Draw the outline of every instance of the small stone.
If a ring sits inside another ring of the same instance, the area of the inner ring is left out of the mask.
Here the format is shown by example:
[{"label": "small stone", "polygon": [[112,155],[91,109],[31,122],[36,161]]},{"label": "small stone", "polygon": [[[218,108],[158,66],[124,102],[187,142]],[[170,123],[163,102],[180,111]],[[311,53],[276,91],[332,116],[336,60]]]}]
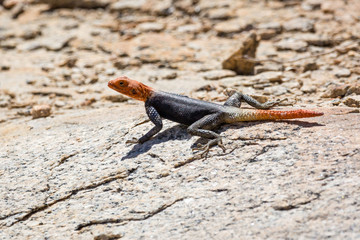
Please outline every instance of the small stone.
[{"label": "small stone", "polygon": [[331,85],[325,92],[321,97],[326,98],[333,98],[342,97],[346,94],[349,87],[348,85]]},{"label": "small stone", "polygon": [[306,11],[312,11],[320,9],[322,1],[323,0],[306,0],[301,4],[301,8]]},{"label": "small stone", "polygon": [[211,71],[205,72],[203,75],[204,79],[209,80],[218,80],[223,78],[236,76],[236,73],[234,71],[228,70],[213,70]]},{"label": "small stone", "polygon": [[226,8],[214,8],[209,10],[206,15],[207,17],[213,20],[225,20],[230,18],[233,17],[232,11],[230,9]]},{"label": "small stone", "polygon": [[360,95],[360,83],[355,83],[351,85],[350,85],[348,89],[347,90],[346,95],[357,94],[355,95]]},{"label": "small stone", "polygon": [[200,24],[186,24],[188,25],[183,25],[178,27],[177,30],[180,33],[198,33],[202,31],[202,25]]},{"label": "small stone", "polygon": [[313,71],[318,69],[319,67],[316,62],[309,62],[305,63],[302,69],[302,72]]},{"label": "small stone", "polygon": [[217,31],[219,36],[222,36],[249,30],[252,28],[252,25],[249,23],[243,20],[237,19],[233,20],[225,21],[219,23],[214,26],[214,30]]},{"label": "small stone", "polygon": [[351,71],[350,70],[345,68],[340,68],[342,69],[335,69],[333,72],[335,76],[339,78],[344,77],[349,77],[351,75]]},{"label": "small stone", "polygon": [[289,21],[285,22],[284,22],[283,26],[285,31],[293,31],[310,32],[314,32],[315,28],[314,27],[314,21],[306,18],[296,18]]},{"label": "small stone", "polygon": [[282,83],[282,80],[284,76],[282,72],[277,72],[267,71],[269,72],[264,72],[259,74],[255,76],[254,75],[254,80],[261,83],[271,82],[272,83]]},{"label": "small stone", "polygon": [[290,50],[299,52],[303,52],[307,50],[307,48],[308,44],[306,42],[299,40],[294,39],[290,38],[292,39],[285,39],[275,44],[276,49],[279,51],[283,51]]},{"label": "small stone", "polygon": [[276,32],[277,33],[281,33],[282,29],[282,25],[280,23],[276,22],[265,22],[267,23],[262,23],[257,26],[257,29],[262,30],[260,29],[275,30]]},{"label": "small stone", "polygon": [[359,108],[360,106],[360,95],[353,95],[351,96],[346,96],[348,97],[344,98],[343,103],[347,106],[351,107],[355,107]]},{"label": "small stone", "polygon": [[107,69],[105,73],[107,74],[105,75],[111,76],[115,75],[116,71],[116,69],[114,68],[111,68]]},{"label": "small stone", "polygon": [[78,58],[74,56],[70,57],[67,57],[59,61],[57,65],[60,67],[64,67],[73,68],[76,64],[76,63],[78,60]]},{"label": "small stone", "polygon": [[255,75],[257,75],[263,72],[269,72],[267,71],[276,72],[283,71],[284,69],[283,65],[278,63],[268,62],[266,62],[262,65],[255,66]]},{"label": "small stone", "polygon": [[117,11],[119,12],[127,10],[140,10],[141,8],[146,2],[145,0],[139,0],[135,1],[131,0],[120,0],[122,1],[118,1],[110,5],[110,10],[113,11]]},{"label": "small stone", "polygon": [[287,88],[279,85],[277,86],[273,86],[264,88],[264,93],[265,95],[278,96],[286,94],[288,92]]},{"label": "small stone", "polygon": [[306,84],[302,86],[300,90],[304,93],[315,93],[317,89],[316,88],[315,86]]},{"label": "small stone", "polygon": [[161,23],[151,22],[144,22],[146,23],[142,23],[137,26],[136,29],[141,32],[159,32],[165,29],[165,25]]},{"label": "small stone", "polygon": [[46,117],[51,115],[51,106],[49,105],[36,105],[32,107],[31,114],[33,119]]}]

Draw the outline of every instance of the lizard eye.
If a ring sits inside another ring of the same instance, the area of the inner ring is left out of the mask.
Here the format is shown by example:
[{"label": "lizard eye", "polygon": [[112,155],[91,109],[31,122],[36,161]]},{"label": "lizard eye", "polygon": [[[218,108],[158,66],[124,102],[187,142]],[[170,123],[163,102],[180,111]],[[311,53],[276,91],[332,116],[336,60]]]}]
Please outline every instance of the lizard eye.
[{"label": "lizard eye", "polygon": [[119,83],[120,86],[123,86],[124,84],[123,80],[122,82],[121,80]]},{"label": "lizard eye", "polygon": [[132,89],[132,93],[135,95],[137,93],[135,89]]}]

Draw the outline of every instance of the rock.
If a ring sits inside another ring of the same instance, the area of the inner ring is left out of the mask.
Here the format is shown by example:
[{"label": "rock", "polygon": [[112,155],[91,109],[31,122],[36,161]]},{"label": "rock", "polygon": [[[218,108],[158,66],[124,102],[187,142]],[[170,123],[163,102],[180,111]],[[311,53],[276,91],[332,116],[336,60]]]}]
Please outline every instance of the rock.
[{"label": "rock", "polygon": [[23,13],[24,13],[26,6],[26,4],[21,2],[17,3],[11,10],[11,15],[13,19],[15,19]]},{"label": "rock", "polygon": [[202,31],[203,27],[200,23],[196,23],[198,24],[192,24],[182,25],[177,28],[177,31],[181,33],[198,33]]},{"label": "rock", "polygon": [[28,42],[18,45],[17,48],[18,49],[22,51],[30,51],[42,48],[44,48],[50,51],[58,51],[64,48],[71,40],[75,39],[75,37],[70,35],[50,35],[45,37],[39,38],[30,42]]},{"label": "rock", "polygon": [[283,65],[278,63],[270,62],[264,62],[263,65],[261,65],[255,66],[255,75],[257,75],[263,72],[276,72],[283,71],[284,69]]},{"label": "rock", "polygon": [[314,21],[306,18],[296,18],[289,21],[284,22],[283,26],[285,31],[293,31],[310,32],[314,32],[315,28],[314,27]]},{"label": "rock", "polygon": [[55,8],[104,8],[112,2],[111,0],[75,0],[77,1],[69,0],[36,0],[40,3],[45,3],[49,5],[50,7],[54,9]]},{"label": "rock", "polygon": [[250,59],[246,59],[246,57],[253,58],[255,58],[256,52],[256,50],[259,44],[259,40],[257,39],[257,35],[254,33],[250,33],[250,34],[243,38],[243,40],[241,41],[239,49],[235,52],[228,58],[222,62],[222,65],[223,69],[227,69],[235,71],[237,74],[244,75],[250,75],[254,74],[254,72],[255,62]]},{"label": "rock", "polygon": [[355,107],[360,108],[360,95],[351,95],[353,96],[348,96],[344,98],[343,103],[347,106],[351,107]]},{"label": "rock", "polygon": [[349,87],[350,86],[343,84],[345,85],[333,85],[329,86],[325,92],[321,97],[326,98],[334,98],[341,97],[345,96]]},{"label": "rock", "polygon": [[316,62],[308,62],[304,64],[302,68],[302,72],[313,71],[318,69],[319,67]]},{"label": "rock", "polygon": [[278,85],[279,86],[273,86],[264,88],[264,93],[265,95],[278,96],[286,94],[288,91],[286,87]]},{"label": "rock", "polygon": [[333,38],[312,33],[299,33],[301,34],[296,34],[295,38],[298,40],[301,40],[306,42],[310,45],[322,47],[328,47],[332,46],[336,44],[336,40],[333,39]]},{"label": "rock", "polygon": [[270,22],[268,23],[263,23],[258,25],[257,28],[257,33],[261,38],[263,40],[268,40],[274,37],[282,32],[282,26],[280,23],[276,22]]},{"label": "rock", "polygon": [[305,84],[299,89],[304,93],[315,93],[317,89],[316,86],[311,85],[307,84]]},{"label": "rock", "polygon": [[165,29],[165,25],[161,23],[151,22],[144,22],[146,23],[142,23],[137,26],[136,29],[141,32],[159,32]]},{"label": "rock", "polygon": [[131,0],[120,0],[110,5],[110,10],[112,11],[116,11],[118,12],[130,10],[132,11],[141,10],[142,6],[147,2],[144,0],[139,0],[135,1]]},{"label": "rock", "polygon": [[207,17],[213,20],[225,20],[230,18],[234,16],[231,10],[227,8],[217,8],[213,9],[210,9],[206,14]]},{"label": "rock", "polygon": [[323,0],[304,0],[306,1],[302,2],[301,7],[303,10],[308,11],[312,11],[320,9],[322,1]]},{"label": "rock", "polygon": [[303,41],[290,38],[291,39],[287,39],[281,40],[282,41],[276,43],[275,46],[278,51],[283,51],[290,50],[299,52],[303,52],[307,50],[308,43],[307,45],[307,43]]},{"label": "rock", "polygon": [[355,84],[351,84],[347,90],[346,95],[357,94],[355,95],[360,95],[360,83],[353,83]]},{"label": "rock", "polygon": [[351,71],[349,69],[345,68],[341,68],[333,70],[333,74],[337,77],[339,78],[344,77],[349,77],[351,75]]},{"label": "rock", "polygon": [[226,36],[230,35],[234,33],[238,33],[243,31],[247,31],[251,29],[252,27],[252,25],[246,21],[239,19],[235,19],[233,20],[225,21],[218,23],[214,26],[214,30],[217,31],[219,36]]},{"label": "rock", "polygon": [[211,71],[205,72],[203,75],[204,79],[209,80],[218,80],[223,78],[236,76],[236,73],[234,71],[228,70],[213,70]]},{"label": "rock", "polygon": [[43,118],[51,115],[51,106],[49,105],[36,105],[32,107],[31,114],[33,119],[39,118]]},{"label": "rock", "polygon": [[344,8],[344,3],[343,1],[335,0],[324,0],[326,1],[322,1],[321,8],[321,10],[325,13],[330,14],[334,14],[336,10]]},{"label": "rock", "polygon": [[267,71],[269,72],[264,72],[256,75],[254,76],[254,80],[261,83],[265,83],[269,82],[274,83],[282,83],[282,80],[284,76],[282,72],[277,72]]}]

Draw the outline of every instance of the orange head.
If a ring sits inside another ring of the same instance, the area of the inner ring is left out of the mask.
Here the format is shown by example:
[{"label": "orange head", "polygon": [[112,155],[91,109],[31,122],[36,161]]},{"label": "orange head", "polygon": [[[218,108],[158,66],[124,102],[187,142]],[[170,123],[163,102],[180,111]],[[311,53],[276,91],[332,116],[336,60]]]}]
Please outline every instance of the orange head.
[{"label": "orange head", "polygon": [[141,101],[146,101],[151,95],[153,91],[153,89],[135,80],[130,79],[126,76],[122,76],[108,82],[108,87],[109,87],[114,90],[130,97]]}]

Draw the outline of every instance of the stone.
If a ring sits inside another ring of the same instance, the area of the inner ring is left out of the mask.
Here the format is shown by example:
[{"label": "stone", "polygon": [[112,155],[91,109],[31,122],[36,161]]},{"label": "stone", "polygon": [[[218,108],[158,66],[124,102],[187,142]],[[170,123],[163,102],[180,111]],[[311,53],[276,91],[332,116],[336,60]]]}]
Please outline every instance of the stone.
[{"label": "stone", "polygon": [[269,71],[265,72],[258,74],[254,76],[254,80],[261,83],[271,82],[272,83],[282,83],[282,78],[283,80],[284,76],[282,72],[272,71]]},{"label": "stone", "polygon": [[315,93],[317,89],[316,86],[305,84],[299,89],[304,93]]},{"label": "stone", "polygon": [[114,11],[118,11],[119,12],[129,10],[133,11],[137,10],[141,10],[142,6],[147,2],[144,0],[139,0],[135,1],[131,0],[121,0],[111,4],[110,6],[110,10]]},{"label": "stone", "polygon": [[182,25],[177,28],[177,31],[180,33],[198,33],[202,31],[203,27],[200,23],[196,23],[198,24],[190,24]]},{"label": "stone", "polygon": [[215,24],[214,29],[216,31],[217,31],[219,36],[225,36],[230,35],[234,33],[238,33],[243,31],[247,31],[251,29],[252,27],[252,25],[246,21],[239,19],[235,19],[233,20],[225,21]]},{"label": "stone", "polygon": [[348,96],[343,99],[343,103],[347,106],[352,107],[360,108],[360,95],[350,95],[352,96]]},{"label": "stone", "polygon": [[204,78],[204,79],[209,80],[218,80],[223,78],[236,76],[236,73],[234,71],[228,70],[211,70],[213,71],[209,71],[202,74]]},{"label": "stone", "polygon": [[349,69],[345,68],[339,68],[334,70],[333,69],[333,74],[337,77],[339,78],[344,77],[349,77],[351,75],[351,71]]},{"label": "stone", "polygon": [[144,22],[146,23],[142,23],[137,26],[136,29],[141,32],[159,32],[165,29],[165,25],[161,23],[151,22]]},{"label": "stone", "polygon": [[323,0],[306,0],[302,2],[301,7],[303,10],[308,11],[312,11],[320,9],[322,1]]},{"label": "stone", "polygon": [[330,85],[325,92],[321,97],[326,98],[334,98],[341,97],[345,96],[349,87],[349,86],[344,84],[342,85]]},{"label": "stone", "polygon": [[306,18],[302,18],[302,17],[300,18],[296,18],[292,19],[289,21],[284,22],[283,27],[285,31],[292,31],[309,32],[314,32],[315,28],[314,27],[314,21]]},{"label": "stone", "polygon": [[250,59],[246,59],[249,58],[255,58],[256,52],[256,50],[259,44],[259,40],[257,39],[257,35],[254,33],[250,33],[242,39],[239,49],[235,52],[229,57],[222,62],[222,65],[223,69],[228,69],[236,72],[237,74],[242,75],[250,75],[254,74],[254,72],[255,62]]},{"label": "stone", "polygon": [[294,38],[291,38],[282,40],[281,41],[276,43],[275,46],[278,51],[283,51],[290,50],[298,52],[303,52],[307,50],[307,46],[309,45],[305,42],[300,40],[292,39]]},{"label": "stone", "polygon": [[265,95],[278,96],[286,94],[288,91],[288,89],[286,87],[279,85],[275,86],[273,86],[264,88],[264,93]]},{"label": "stone", "polygon": [[34,119],[47,117],[51,115],[51,107],[52,106],[44,104],[46,105],[36,105],[32,107],[31,112],[32,118]]},{"label": "stone", "polygon": [[214,9],[210,9],[206,14],[206,15],[209,19],[216,20],[226,20],[234,16],[234,15],[230,9],[226,8],[216,8]]}]

